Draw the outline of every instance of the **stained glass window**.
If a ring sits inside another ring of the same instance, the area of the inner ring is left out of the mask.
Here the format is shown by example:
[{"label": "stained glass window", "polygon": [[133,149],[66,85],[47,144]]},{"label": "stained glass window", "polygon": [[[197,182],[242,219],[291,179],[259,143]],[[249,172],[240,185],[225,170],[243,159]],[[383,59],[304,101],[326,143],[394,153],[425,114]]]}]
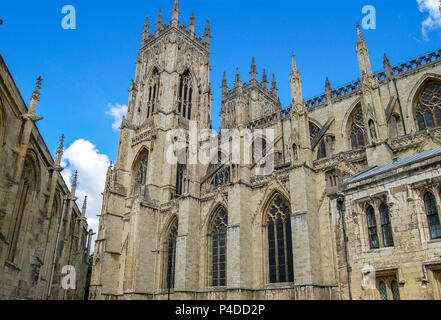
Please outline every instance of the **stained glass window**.
[{"label": "stained glass window", "polygon": [[174,288],[175,280],[175,273],[176,251],[176,242],[178,231],[178,220],[176,219],[171,228],[167,239],[166,248],[165,252],[167,253],[167,259],[166,263],[167,271],[166,269],[167,274],[166,279],[166,288]]},{"label": "stained glass window", "polygon": [[294,282],[293,265],[293,258],[290,208],[289,203],[279,195],[276,195],[270,204],[267,214],[267,227],[268,243],[269,265],[269,279],[270,283]]},{"label": "stained glass window", "polygon": [[229,184],[230,182],[230,167],[226,167],[224,168],[219,170],[213,178],[211,182],[211,188],[214,189],[220,186]]},{"label": "stained glass window", "polygon": [[371,206],[369,206],[366,213],[367,219],[368,229],[370,248],[373,249],[378,249],[379,247],[379,242],[377,230],[376,220],[374,208]]},{"label": "stained glass window", "polygon": [[364,121],[364,120],[361,107],[360,105],[355,112],[352,118],[352,123],[350,133],[351,146],[353,150],[363,147],[366,145],[366,139]]},{"label": "stained glass window", "polygon": [[416,112],[415,116],[417,121],[418,129],[423,130],[441,125],[441,84],[434,82],[429,82],[426,86],[417,99]]},{"label": "stained glass window", "polygon": [[382,204],[380,207],[380,214],[382,229],[384,247],[390,247],[394,246],[392,231],[391,223],[390,219],[389,208],[387,204]]},{"label": "stained glass window", "polygon": [[219,210],[214,219],[211,228],[212,256],[212,284],[214,287],[221,286],[226,286],[226,267],[227,259],[226,255],[227,245],[227,235],[228,219],[228,215],[226,210],[222,208]]},{"label": "stained glass window", "polygon": [[424,197],[424,200],[426,211],[431,237],[432,239],[436,239],[441,238],[441,228],[436,201],[434,196],[431,192],[427,192]]}]

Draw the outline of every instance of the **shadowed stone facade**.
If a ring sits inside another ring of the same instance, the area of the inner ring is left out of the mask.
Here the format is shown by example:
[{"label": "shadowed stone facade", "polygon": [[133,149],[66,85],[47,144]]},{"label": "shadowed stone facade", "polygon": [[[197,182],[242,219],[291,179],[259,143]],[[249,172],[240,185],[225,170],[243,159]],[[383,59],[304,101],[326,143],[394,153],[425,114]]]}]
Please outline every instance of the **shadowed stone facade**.
[{"label": "shadowed stone facade", "polygon": [[[221,129],[237,129],[240,143],[241,163],[170,165],[166,154],[172,142],[167,137],[178,127],[184,134],[174,140],[184,142],[176,155],[187,159],[202,149],[202,145],[192,145],[186,138],[193,120],[200,130],[211,128],[210,37],[208,21],[203,39],[194,34],[194,15],[188,27],[179,24],[179,5],[175,0],[170,23],[163,26],[160,11],[154,35],[149,33],[149,19],[145,23],[135,78],[131,85],[127,119],[123,119],[117,162],[108,171],[98,238],[96,243],[90,293],[90,299],[293,299],[440,299],[441,242],[438,230],[441,210],[440,184],[441,106],[441,50],[393,67],[384,55],[384,72],[373,74],[367,45],[358,26],[356,47],[362,78],[347,86],[334,90],[327,79],[324,94],[308,101],[303,100],[300,74],[293,54],[291,70],[292,105],[284,110],[277,95],[277,84],[274,75],[270,85],[265,70],[258,82],[255,60],[251,66],[251,80],[243,84],[238,70],[233,88],[229,90],[225,75],[222,85]],[[250,164],[244,162],[248,144],[259,145],[256,141],[247,141],[244,132],[258,133],[260,129],[273,129],[275,143]],[[268,175],[257,175],[256,168],[274,162],[274,170]],[[371,274],[364,267],[371,265],[376,271],[371,287],[364,285]],[[226,156],[220,151],[219,158]]]},{"label": "shadowed stone facade", "polygon": [[[40,98],[41,76],[38,80],[37,86],[32,96],[29,108],[25,104],[2,57],[0,55],[0,268],[0,299],[41,300],[84,299],[90,242],[92,232],[87,230],[86,214],[86,204],[81,211],[75,203],[76,175],[70,191],[59,173],[64,169],[60,166],[63,150],[63,136],[54,161],[36,125],[42,119],[36,115],[37,106]],[[62,270],[63,266],[74,266],[76,273],[76,290],[65,290],[60,286],[63,277]]]}]

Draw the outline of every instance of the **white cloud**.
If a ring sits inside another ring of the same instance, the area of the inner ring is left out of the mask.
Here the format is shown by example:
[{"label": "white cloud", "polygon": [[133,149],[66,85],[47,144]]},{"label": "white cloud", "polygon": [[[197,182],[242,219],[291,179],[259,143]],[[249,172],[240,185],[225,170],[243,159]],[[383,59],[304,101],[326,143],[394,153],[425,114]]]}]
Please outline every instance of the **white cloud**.
[{"label": "white cloud", "polygon": [[427,38],[428,36],[428,31],[439,28],[441,28],[440,4],[439,0],[417,0],[418,5],[420,12],[425,13],[423,12],[428,12],[429,16],[422,23],[422,32],[424,37]]},{"label": "white cloud", "polygon": [[[104,154],[100,154],[95,145],[88,141],[83,139],[79,139],[70,145],[64,152],[61,165],[66,168],[62,172],[63,177],[69,187],[71,186],[74,172],[78,170],[78,183],[76,195],[79,198],[78,203],[80,210],[85,196],[88,196],[86,216],[89,228],[93,229],[96,234],[98,231],[99,219],[97,215],[101,214],[102,198],[107,170],[110,163],[108,156]],[[93,252],[96,235],[95,234],[92,244],[92,250]]]},{"label": "white cloud", "polygon": [[127,105],[122,105],[118,104],[114,105],[109,104],[108,106],[109,110],[105,113],[111,116],[114,118],[114,122],[112,125],[112,127],[114,131],[118,131],[120,127],[122,121],[123,115],[124,117],[127,113],[128,108]]}]

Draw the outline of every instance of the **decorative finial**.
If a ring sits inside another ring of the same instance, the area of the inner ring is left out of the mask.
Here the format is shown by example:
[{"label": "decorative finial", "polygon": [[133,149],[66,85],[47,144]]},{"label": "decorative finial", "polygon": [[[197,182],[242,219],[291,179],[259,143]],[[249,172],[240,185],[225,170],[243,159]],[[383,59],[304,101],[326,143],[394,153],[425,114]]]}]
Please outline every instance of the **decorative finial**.
[{"label": "decorative finial", "polygon": [[357,20],[356,25],[357,33],[357,37],[359,41],[363,41],[363,38],[359,23]]},{"label": "decorative finial", "polygon": [[178,21],[179,19],[179,1],[177,0],[175,0],[174,3],[172,11],[172,20],[174,21]]},{"label": "decorative finial", "polygon": [[242,83],[241,82],[241,78],[240,76],[239,69],[237,66],[235,80],[235,85],[234,83],[235,88],[237,87],[241,87]]},{"label": "decorative finial", "polygon": [[272,74],[272,93],[275,95],[277,95],[277,85],[276,81],[275,74]]},{"label": "decorative finial", "polygon": [[87,201],[88,197],[86,195],[83,202],[82,211],[82,216],[84,219],[86,215],[87,205]]},{"label": "decorative finial", "polygon": [[32,98],[33,99],[39,101],[40,95],[40,91],[43,78],[40,75],[37,79],[36,87],[33,93]]},{"label": "decorative finial", "polygon": [[256,80],[257,78],[257,74],[255,60],[254,55],[252,58],[251,69],[251,73],[250,71],[251,77],[252,80]]},{"label": "decorative finial", "polygon": [[160,9],[159,11],[157,20],[156,25],[156,33],[157,33],[161,30],[162,24],[162,10]]},{"label": "decorative finial", "polygon": [[194,12],[193,10],[190,18],[189,29],[189,30],[192,36],[193,34],[194,36],[195,28],[195,19]]},{"label": "decorative finial", "polygon": [[392,67],[388,58],[385,52],[384,57],[384,62],[383,60],[384,65],[384,68],[386,72],[387,77],[390,78],[392,77]]},{"label": "decorative finial", "polygon": [[267,70],[263,69],[262,82],[263,85],[267,90],[268,86],[268,81],[266,71]]},{"label": "decorative finial", "polygon": [[209,20],[207,20],[204,34],[204,43],[208,48],[209,50],[210,46],[210,42],[211,36],[210,29]]},{"label": "decorative finial", "polygon": [[294,52],[292,52],[292,73],[294,74],[298,73],[298,70],[295,58]]},{"label": "decorative finial", "polygon": [[142,34],[142,38],[143,42],[149,37],[149,18],[147,15],[145,22]]},{"label": "decorative finial", "polygon": [[222,96],[225,96],[227,92],[227,84],[226,73],[224,70],[223,76],[221,88],[222,90]]},{"label": "decorative finial", "polygon": [[325,85],[325,89],[328,93],[328,91],[332,91],[331,83],[330,82],[328,77],[327,76]]}]

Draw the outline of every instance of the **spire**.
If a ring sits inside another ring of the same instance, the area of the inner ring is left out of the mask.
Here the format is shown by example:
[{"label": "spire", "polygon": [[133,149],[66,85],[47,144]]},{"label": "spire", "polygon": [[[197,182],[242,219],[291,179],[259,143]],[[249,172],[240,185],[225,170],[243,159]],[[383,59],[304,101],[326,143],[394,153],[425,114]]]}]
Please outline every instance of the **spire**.
[{"label": "spire", "polygon": [[294,74],[298,74],[298,70],[295,58],[294,52],[292,52],[292,67],[291,72],[292,76]]},{"label": "spire", "polygon": [[159,11],[157,20],[156,25],[156,33],[157,33],[161,30],[162,24],[162,10],[160,9]]},{"label": "spire", "polygon": [[65,137],[64,134],[62,134],[59,146],[56,153],[56,161],[55,159],[56,165],[58,165],[59,166],[61,162],[62,157],[64,148],[64,141]]},{"label": "spire", "polygon": [[295,107],[298,112],[302,112],[304,106],[302,92],[301,78],[298,70],[295,58],[294,51],[292,54],[292,67],[290,76],[292,100],[293,100],[293,107]]},{"label": "spire", "polygon": [[267,89],[268,89],[268,81],[266,71],[267,70],[263,69],[262,81],[262,85]]},{"label": "spire", "polygon": [[177,0],[175,0],[174,3],[172,11],[172,20],[174,21],[178,21],[179,19],[179,1]]},{"label": "spire", "polygon": [[251,80],[256,81],[257,79],[257,74],[255,60],[254,55],[252,58],[251,70],[250,75],[251,73]]},{"label": "spire", "polygon": [[241,79],[240,77],[239,68],[237,68],[236,73],[234,86],[235,88],[243,86],[242,85]]},{"label": "spire", "polygon": [[276,74],[272,74],[272,84],[271,88],[273,95],[277,96],[277,85],[275,75]]},{"label": "spire", "polygon": [[40,75],[37,79],[37,81],[36,86],[31,98],[31,102],[29,110],[30,115],[31,114],[35,114],[36,110],[40,97],[40,92],[42,81],[43,80],[41,76]]},{"label": "spire", "polygon": [[74,196],[75,196],[76,192],[78,177],[78,171],[75,171],[74,177],[71,188],[71,195]]},{"label": "spire", "polygon": [[358,20],[356,23],[357,34],[358,42],[360,42],[364,41],[360,27]]},{"label": "spire", "polygon": [[142,34],[142,41],[144,44],[144,42],[149,36],[149,18],[147,15],[145,22]]},{"label": "spire", "polygon": [[210,42],[211,36],[209,20],[207,20],[204,35],[204,42],[208,49],[210,48]]},{"label": "spire", "polygon": [[194,37],[195,27],[195,19],[194,12],[193,10],[190,18],[189,29],[189,30],[192,37]]},{"label": "spire", "polygon": [[384,62],[384,67],[387,77],[390,78],[392,77],[392,68],[389,60],[385,52],[384,57],[384,59],[383,64]]},{"label": "spire", "polygon": [[87,204],[87,200],[88,198],[89,197],[85,196],[82,208],[81,217],[84,218],[86,217]]},{"label": "spire", "polygon": [[326,79],[325,88],[327,100],[327,102],[330,102],[332,99],[332,87],[328,77]]},{"label": "spire", "polygon": [[222,93],[222,97],[224,97],[226,95],[228,86],[227,88],[226,72],[224,71],[223,75],[222,86],[221,85]]}]

